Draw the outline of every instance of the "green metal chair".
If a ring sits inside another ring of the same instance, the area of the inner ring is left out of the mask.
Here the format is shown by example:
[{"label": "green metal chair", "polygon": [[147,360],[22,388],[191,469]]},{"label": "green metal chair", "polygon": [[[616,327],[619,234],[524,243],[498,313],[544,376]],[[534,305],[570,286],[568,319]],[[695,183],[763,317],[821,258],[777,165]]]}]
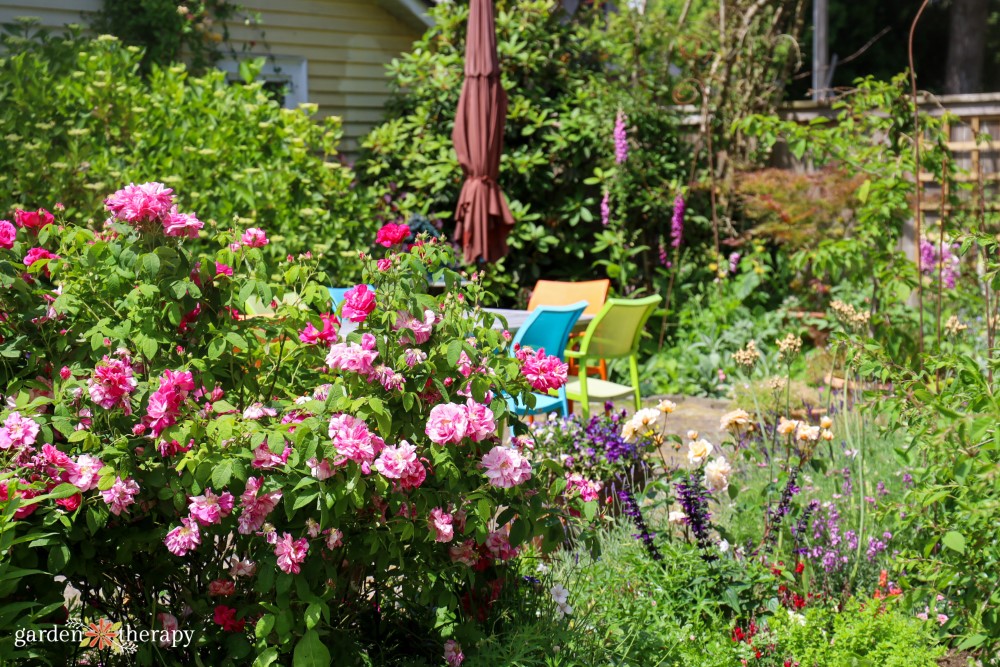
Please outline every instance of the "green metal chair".
[{"label": "green metal chair", "polygon": [[[608,401],[633,393],[637,411],[641,406],[641,397],[639,385],[637,353],[644,326],[658,303],[663,299],[658,295],[637,299],[609,299],[601,310],[590,323],[582,338],[578,349],[566,351],[566,359],[576,359],[581,370],[576,381],[568,382],[565,388],[568,401],[580,401],[583,420],[589,419],[589,401]],[[627,358],[630,364],[631,386],[594,378],[588,378],[585,370],[588,365],[596,365],[593,360]]]}]

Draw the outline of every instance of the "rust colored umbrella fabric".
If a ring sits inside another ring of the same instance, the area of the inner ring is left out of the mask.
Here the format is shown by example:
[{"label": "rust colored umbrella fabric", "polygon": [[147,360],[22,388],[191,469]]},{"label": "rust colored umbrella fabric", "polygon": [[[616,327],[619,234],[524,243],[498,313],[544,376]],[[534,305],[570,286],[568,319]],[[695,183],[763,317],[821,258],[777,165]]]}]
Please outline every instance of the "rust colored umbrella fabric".
[{"label": "rust colored umbrella fabric", "polygon": [[507,109],[507,97],[500,81],[500,69],[496,49],[495,25],[491,0],[471,0],[465,56],[465,78],[459,102],[452,136],[457,156],[465,174],[465,179],[457,207],[455,239],[461,244],[465,260],[470,263],[477,260],[494,261],[506,255],[508,249],[506,238],[515,223],[498,182]]}]

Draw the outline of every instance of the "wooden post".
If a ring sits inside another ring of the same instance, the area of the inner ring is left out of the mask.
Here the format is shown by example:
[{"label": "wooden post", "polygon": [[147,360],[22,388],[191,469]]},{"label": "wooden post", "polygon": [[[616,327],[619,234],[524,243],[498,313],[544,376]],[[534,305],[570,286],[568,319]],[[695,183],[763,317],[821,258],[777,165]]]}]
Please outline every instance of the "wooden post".
[{"label": "wooden post", "polygon": [[828,0],[814,0],[813,64],[812,80],[813,96],[814,101],[824,101],[828,96],[829,45],[828,40]]}]

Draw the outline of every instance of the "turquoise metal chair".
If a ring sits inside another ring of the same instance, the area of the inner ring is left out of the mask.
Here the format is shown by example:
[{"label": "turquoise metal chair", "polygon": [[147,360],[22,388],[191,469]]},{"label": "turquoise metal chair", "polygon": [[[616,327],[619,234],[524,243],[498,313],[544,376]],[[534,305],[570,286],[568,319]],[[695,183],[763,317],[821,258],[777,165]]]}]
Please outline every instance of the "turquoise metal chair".
[{"label": "turquoise metal chair", "polygon": [[[344,299],[346,293],[354,287],[328,287],[328,291],[331,297],[332,302],[332,306],[331,310],[335,312],[338,310],[340,304]],[[372,285],[366,285],[373,292],[376,288]]]},{"label": "turquoise metal chair", "polygon": [[[585,300],[565,306],[540,306],[533,310],[525,324],[516,332],[512,344],[518,344],[538,350],[544,348],[546,353],[563,360],[570,333],[577,321],[589,304]],[[535,406],[530,408],[521,401],[508,397],[508,405],[510,410],[519,416],[543,414],[559,411],[564,416],[569,414],[565,388],[560,388],[557,395],[534,393]]]}]

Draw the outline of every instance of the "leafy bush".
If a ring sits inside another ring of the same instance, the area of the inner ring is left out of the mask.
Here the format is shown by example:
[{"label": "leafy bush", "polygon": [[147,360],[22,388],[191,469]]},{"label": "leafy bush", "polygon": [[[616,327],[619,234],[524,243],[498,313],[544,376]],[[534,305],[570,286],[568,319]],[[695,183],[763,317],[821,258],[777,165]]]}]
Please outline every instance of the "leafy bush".
[{"label": "leafy bush", "polygon": [[[309,251],[319,255],[321,265],[335,283],[356,282],[359,270],[354,240],[365,226],[364,201],[352,190],[353,173],[334,160],[341,131],[336,117],[317,124],[311,116],[315,109],[285,110],[269,99],[259,82],[230,86],[220,70],[193,79],[182,65],[153,69],[146,81],[137,74],[143,53],[110,37],[86,38],[76,33],[61,35],[20,29],[0,34],[0,100],[0,136],[5,137],[7,148],[0,157],[0,187],[17,206],[64,204],[69,216],[89,216],[95,211],[105,193],[117,183],[142,182],[151,173],[162,174],[166,184],[190,195],[203,219],[241,228],[255,226],[269,229],[272,243],[262,250],[267,258],[283,258]],[[244,70],[248,81],[253,80],[253,67]]]},{"label": "leafy bush", "polygon": [[[509,106],[500,181],[517,222],[509,241],[513,251],[505,261],[507,288],[530,287],[538,277],[575,278],[593,274],[587,252],[596,245],[599,256],[608,257],[608,244],[600,245],[601,225],[600,202],[614,165],[613,133],[616,113],[620,104],[628,116],[634,158],[620,170],[626,197],[615,203],[636,245],[655,243],[667,225],[675,188],[685,169],[673,117],[643,97],[636,87],[615,81],[621,74],[614,66],[620,48],[626,45],[618,32],[607,32],[593,7],[582,7],[574,17],[567,17],[553,0],[507,0],[496,3],[497,44]],[[403,214],[414,211],[450,219],[463,177],[452,147],[451,132],[463,76],[464,40],[468,6],[462,3],[441,3],[431,10],[436,24],[410,51],[389,67],[395,94],[388,106],[389,118],[366,137],[358,177],[389,194],[393,187],[410,195],[402,199]],[[631,287],[641,283],[643,275],[633,276]],[[649,259],[639,262],[648,269]]]},{"label": "leafy bush", "polygon": [[781,653],[795,660],[802,667],[863,664],[873,667],[936,667],[938,658],[944,654],[944,648],[938,647],[929,625],[904,612],[895,600],[866,600],[852,599],[840,613],[824,608],[807,609],[803,614],[776,615],[769,623],[778,636]]},{"label": "leafy bush", "polygon": [[[445,270],[446,296],[428,295],[428,275],[455,260],[447,248],[431,240],[367,263],[364,278],[376,292],[359,285],[343,300],[339,319],[330,314],[324,275],[311,258],[268,263],[266,233],[256,227],[237,233],[198,221],[169,190],[155,183],[125,188],[106,200],[112,217],[99,232],[47,211],[17,211],[16,226],[0,220],[0,381],[4,394],[0,417],[1,571],[5,595],[36,615],[62,606],[67,583],[79,590],[83,608],[73,611],[73,624],[108,619],[136,629],[180,629],[194,634],[173,646],[123,641],[85,651],[71,644],[31,644],[56,663],[111,659],[110,650],[134,651],[138,664],[247,664],[255,654],[261,664],[328,665],[332,650],[343,660],[439,660],[441,630],[460,640],[473,634],[507,580],[505,564],[523,543],[542,535],[547,549],[563,540],[563,519],[516,448],[502,446],[496,425],[507,417],[506,395],[525,396],[539,369],[505,354],[508,338],[475,306],[484,296],[478,283],[461,292],[457,274]],[[272,305],[273,317],[246,318],[242,313],[253,301]],[[44,622],[64,622],[67,615],[49,613]]]}]

